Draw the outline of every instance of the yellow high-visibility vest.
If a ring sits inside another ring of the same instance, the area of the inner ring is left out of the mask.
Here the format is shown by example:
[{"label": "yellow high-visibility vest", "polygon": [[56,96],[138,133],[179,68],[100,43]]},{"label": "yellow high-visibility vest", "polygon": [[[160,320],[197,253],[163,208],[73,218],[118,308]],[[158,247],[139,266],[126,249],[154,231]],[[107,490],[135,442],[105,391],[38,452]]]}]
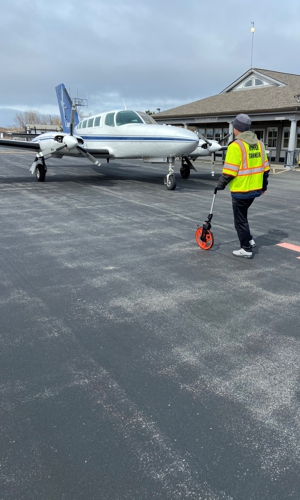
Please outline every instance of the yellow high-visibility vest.
[{"label": "yellow high-visibility vest", "polygon": [[225,174],[235,177],[228,184],[230,191],[234,193],[236,192],[245,193],[262,190],[263,184],[263,174],[270,170],[268,159],[264,145],[260,140],[256,145],[251,145],[241,140],[238,139],[229,145],[226,156],[222,172]]}]

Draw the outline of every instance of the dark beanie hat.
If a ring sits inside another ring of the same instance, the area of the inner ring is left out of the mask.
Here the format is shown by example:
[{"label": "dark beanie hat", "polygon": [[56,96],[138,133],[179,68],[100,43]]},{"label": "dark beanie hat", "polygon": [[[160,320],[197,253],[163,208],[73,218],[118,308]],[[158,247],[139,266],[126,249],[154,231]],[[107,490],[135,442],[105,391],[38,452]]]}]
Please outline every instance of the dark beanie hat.
[{"label": "dark beanie hat", "polygon": [[238,131],[243,132],[249,130],[250,130],[251,124],[251,120],[249,116],[245,114],[240,114],[238,115],[237,115],[233,122],[233,128],[237,129]]}]

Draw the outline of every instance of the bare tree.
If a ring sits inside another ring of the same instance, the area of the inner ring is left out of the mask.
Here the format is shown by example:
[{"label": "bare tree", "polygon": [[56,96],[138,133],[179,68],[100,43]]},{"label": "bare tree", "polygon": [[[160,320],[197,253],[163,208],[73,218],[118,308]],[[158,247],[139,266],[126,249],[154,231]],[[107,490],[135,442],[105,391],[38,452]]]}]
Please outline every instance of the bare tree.
[{"label": "bare tree", "polygon": [[23,111],[25,112],[16,113],[14,120],[15,125],[19,129],[25,130],[27,124],[50,125],[60,125],[61,121],[59,117],[54,115],[50,115],[42,114],[37,110],[33,110]]}]

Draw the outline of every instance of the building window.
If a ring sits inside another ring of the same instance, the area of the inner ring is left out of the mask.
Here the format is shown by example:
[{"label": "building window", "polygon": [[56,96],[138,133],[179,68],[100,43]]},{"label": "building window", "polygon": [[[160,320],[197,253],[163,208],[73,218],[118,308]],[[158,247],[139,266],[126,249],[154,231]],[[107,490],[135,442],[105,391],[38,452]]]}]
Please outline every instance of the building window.
[{"label": "building window", "polygon": [[288,148],[290,133],[290,127],[285,127],[283,128],[282,143],[282,147],[283,149],[287,149]]},{"label": "building window", "polygon": [[222,135],[221,139],[222,139],[227,136],[228,136],[226,140],[224,141],[222,145],[224,146],[228,144],[228,142],[232,140],[232,136],[229,136],[229,128],[225,127],[227,128],[223,128]]},{"label": "building window", "polygon": [[203,135],[204,137],[205,135],[205,128],[198,128],[197,130],[199,134]]},{"label": "building window", "polygon": [[277,148],[278,128],[273,127],[275,128],[268,128],[267,131],[267,141],[268,147],[273,148]]},{"label": "building window", "polygon": [[220,141],[222,134],[222,129],[220,128],[216,128],[214,132],[215,132],[214,134],[214,138],[216,141]]},{"label": "building window", "polygon": [[244,82],[243,86],[244,88],[257,87],[266,85],[262,80],[258,78],[253,77]]},{"label": "building window", "polygon": [[299,149],[300,149],[300,127],[297,128],[296,144],[296,148]]},{"label": "building window", "polygon": [[257,136],[258,140],[262,140],[260,141],[264,142],[264,130],[262,129],[253,129],[253,131]]},{"label": "building window", "polygon": [[213,139],[213,128],[207,128],[206,131],[206,138],[209,139]]}]

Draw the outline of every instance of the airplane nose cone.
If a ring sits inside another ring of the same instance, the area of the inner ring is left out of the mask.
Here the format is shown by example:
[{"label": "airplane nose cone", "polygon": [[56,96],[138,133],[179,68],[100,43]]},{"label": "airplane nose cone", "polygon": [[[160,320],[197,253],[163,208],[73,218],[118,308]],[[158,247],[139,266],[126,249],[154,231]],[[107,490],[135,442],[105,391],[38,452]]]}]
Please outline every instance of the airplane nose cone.
[{"label": "airplane nose cone", "polygon": [[214,153],[221,150],[219,149],[222,149],[222,145],[216,142],[209,145],[208,144],[208,149],[210,153]]},{"label": "airplane nose cone", "polygon": [[[182,154],[187,154],[193,151],[198,145],[199,139],[197,135],[193,132],[187,129],[176,127],[176,129],[175,135],[178,140],[178,144],[182,144]],[[175,127],[171,127],[174,129]]]},{"label": "airplane nose cone", "polygon": [[186,138],[186,139],[195,141],[198,144],[199,139],[197,135],[192,131],[191,130],[179,127],[176,127],[177,131],[177,136],[182,138]]},{"label": "airplane nose cone", "polygon": [[66,135],[63,139],[63,143],[66,145],[69,150],[73,148],[78,145],[77,139],[73,136]]}]

